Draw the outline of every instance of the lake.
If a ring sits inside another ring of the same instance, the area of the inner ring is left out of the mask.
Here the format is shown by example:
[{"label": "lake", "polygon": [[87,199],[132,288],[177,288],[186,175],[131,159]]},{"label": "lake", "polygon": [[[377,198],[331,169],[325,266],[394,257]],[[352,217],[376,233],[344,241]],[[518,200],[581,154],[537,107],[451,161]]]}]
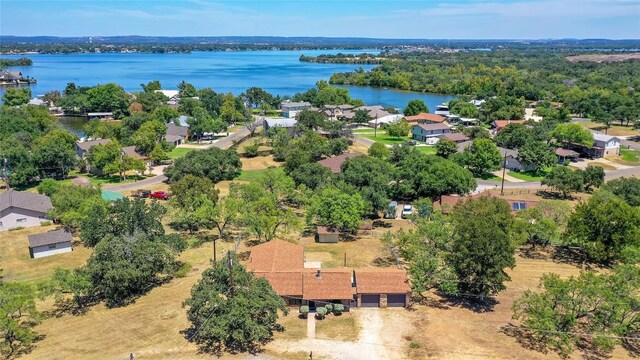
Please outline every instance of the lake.
[{"label": "lake", "polygon": [[[74,82],[78,85],[87,86],[112,82],[119,84],[128,91],[141,91],[140,84],[155,80],[159,80],[165,89],[176,89],[178,83],[183,80],[192,83],[198,88],[211,87],[217,92],[231,92],[237,95],[254,86],[260,87],[276,95],[293,95],[313,87],[318,80],[328,80],[333,73],[351,71],[360,67],[369,70],[374,65],[324,64],[299,62],[300,55],[316,56],[320,54],[351,53],[368,52],[360,50],[306,50],[302,51],[248,51],[226,52],[195,52],[187,54],[74,54],[64,55],[44,54],[26,55],[33,60],[33,66],[11,68],[36,79],[38,83],[31,86],[33,96],[41,95],[52,90],[62,91],[68,82]],[[349,89],[352,97],[361,99],[368,105],[379,105],[403,108],[409,100],[417,98],[422,99],[432,112],[436,105],[454,98],[449,96],[398,91],[397,90],[344,86]],[[24,56],[14,55],[0,55],[3,58],[18,58]],[[4,92],[0,87],[0,95]]]}]

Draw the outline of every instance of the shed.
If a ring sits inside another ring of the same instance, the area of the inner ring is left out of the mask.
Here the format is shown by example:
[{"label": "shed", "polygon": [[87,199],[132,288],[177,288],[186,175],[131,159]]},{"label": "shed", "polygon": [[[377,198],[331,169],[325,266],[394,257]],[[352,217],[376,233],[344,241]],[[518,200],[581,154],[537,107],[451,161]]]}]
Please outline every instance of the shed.
[{"label": "shed", "polygon": [[339,239],[339,231],[336,229],[331,228],[323,226],[318,226],[317,229],[317,241],[320,243],[337,243]]},{"label": "shed", "polygon": [[29,235],[29,250],[31,258],[39,258],[72,251],[72,237],[71,233],[63,229],[31,235]]}]

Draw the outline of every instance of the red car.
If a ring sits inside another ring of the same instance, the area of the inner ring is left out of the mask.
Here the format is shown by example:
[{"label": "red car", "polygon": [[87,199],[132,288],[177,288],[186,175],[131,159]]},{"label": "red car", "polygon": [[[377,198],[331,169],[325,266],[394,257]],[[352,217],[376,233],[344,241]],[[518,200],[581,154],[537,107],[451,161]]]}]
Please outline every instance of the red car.
[{"label": "red car", "polygon": [[150,196],[152,198],[163,200],[167,200],[169,198],[169,194],[167,192],[161,191],[158,191],[151,193]]}]

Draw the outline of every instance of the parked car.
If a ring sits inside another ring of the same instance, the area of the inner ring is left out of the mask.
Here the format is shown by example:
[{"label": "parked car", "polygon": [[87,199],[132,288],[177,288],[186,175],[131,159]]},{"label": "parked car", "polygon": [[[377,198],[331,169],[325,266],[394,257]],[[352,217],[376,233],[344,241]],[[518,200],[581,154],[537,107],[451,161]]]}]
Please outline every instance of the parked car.
[{"label": "parked car", "polygon": [[384,218],[389,219],[395,219],[397,216],[397,202],[393,201],[391,202],[390,202],[384,212]]},{"label": "parked car", "polygon": [[152,198],[163,200],[167,200],[169,198],[169,194],[167,192],[163,191],[158,191],[151,193],[150,196]]},{"label": "parked car", "polygon": [[407,204],[403,206],[401,217],[404,219],[405,219],[413,213],[413,209],[412,205],[408,204]]},{"label": "parked car", "polygon": [[151,193],[151,191],[150,190],[138,189],[130,196],[140,198],[146,198],[150,197]]},{"label": "parked car", "polygon": [[409,140],[411,141],[407,141],[405,144],[405,145],[410,146],[416,146],[418,144],[417,141],[413,140]]}]

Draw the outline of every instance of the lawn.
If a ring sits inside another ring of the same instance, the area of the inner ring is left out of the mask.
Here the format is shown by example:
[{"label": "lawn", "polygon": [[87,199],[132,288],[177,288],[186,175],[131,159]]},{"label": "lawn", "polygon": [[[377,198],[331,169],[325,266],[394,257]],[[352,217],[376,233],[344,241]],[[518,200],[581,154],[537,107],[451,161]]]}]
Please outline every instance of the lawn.
[{"label": "lawn", "polygon": [[[259,169],[255,170],[243,170],[238,178],[236,178],[237,180],[248,181],[253,181],[257,179],[265,173],[267,169]],[[277,171],[283,171],[283,169],[281,168],[273,168]]]},{"label": "lawn", "polygon": [[[606,131],[607,135],[614,136],[619,136],[640,135],[640,131],[632,127],[634,126],[620,126],[618,121],[618,125],[612,122],[612,126]],[[586,128],[593,130],[600,131],[604,132],[606,128],[604,124],[590,121],[582,121],[577,123]]]},{"label": "lawn", "polygon": [[476,177],[479,179],[484,180],[497,182],[501,182],[503,178],[490,173],[485,173]]},{"label": "lawn", "polygon": [[618,160],[619,163],[626,165],[630,165],[634,166],[636,165],[640,165],[640,151],[631,149],[622,149],[621,147],[620,152],[620,156]]},{"label": "lawn", "polygon": [[550,168],[541,172],[523,171],[524,172],[510,171],[506,174],[515,178],[530,182],[533,181],[538,181],[542,180],[548,171],[550,171]]},{"label": "lawn", "polygon": [[280,318],[277,322],[285,328],[285,332],[278,332],[274,334],[274,338],[278,339],[291,340],[295,340],[302,339],[307,337],[307,319],[299,318],[299,313],[298,308],[291,307],[287,316],[280,314]]},{"label": "lawn", "polygon": [[[375,267],[379,264],[384,265],[390,254],[389,250],[382,244],[379,238],[367,236],[361,236],[352,241],[341,241],[337,243],[316,243],[314,237],[305,237],[301,239],[299,243],[305,247],[305,257],[306,261],[320,261],[323,268],[344,267],[346,258],[346,267]],[[380,231],[393,230],[391,229],[380,229]]]},{"label": "lawn", "polygon": [[92,250],[74,242],[73,251],[68,253],[59,254],[47,257],[35,259],[31,259],[29,254],[28,239],[29,235],[50,231],[56,229],[57,225],[50,225],[25,228],[25,229],[2,232],[0,244],[1,266],[3,270],[3,275],[6,281],[14,281],[37,282],[47,279],[52,274],[54,269],[59,267],[69,269],[78,267],[84,265]]},{"label": "lawn", "polygon": [[332,339],[344,341],[355,341],[358,339],[360,331],[360,326],[354,314],[345,311],[342,315],[338,316],[332,315],[328,315],[322,320],[316,320],[316,338],[321,339]]},{"label": "lawn", "polygon": [[170,160],[175,160],[184,156],[188,153],[195,150],[197,150],[193,148],[188,148],[176,147],[167,154]]},{"label": "lawn", "polygon": [[367,134],[361,134],[360,136],[383,144],[388,145],[402,144],[408,141],[413,140],[409,137],[403,137],[399,138],[390,136],[385,133],[387,132],[382,131],[378,131],[375,137],[373,133]]},{"label": "lawn", "polygon": [[435,155],[437,151],[436,147],[434,146],[416,146],[415,148],[420,152],[429,155]]}]

